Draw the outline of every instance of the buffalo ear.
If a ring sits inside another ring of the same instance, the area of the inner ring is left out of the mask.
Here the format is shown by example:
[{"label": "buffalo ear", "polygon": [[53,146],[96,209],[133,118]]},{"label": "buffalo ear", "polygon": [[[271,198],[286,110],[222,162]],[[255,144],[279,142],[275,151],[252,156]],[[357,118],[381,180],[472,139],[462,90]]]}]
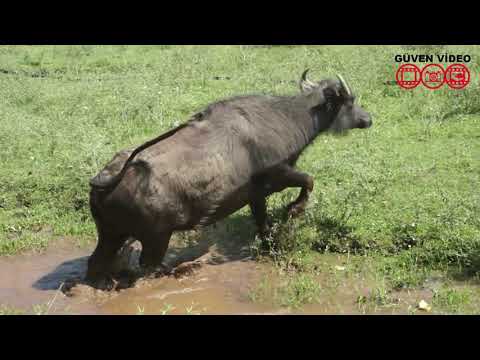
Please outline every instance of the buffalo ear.
[{"label": "buffalo ear", "polygon": [[326,86],[315,86],[315,88],[305,95],[308,100],[308,105],[311,109],[315,108],[319,108],[325,106],[329,109],[336,108],[344,102],[346,98],[346,94],[343,89],[339,87],[335,84],[331,84]]},{"label": "buffalo ear", "polygon": [[327,87],[323,89],[323,93],[325,98],[327,101],[331,101],[340,100],[340,98],[343,98],[343,95],[341,91],[335,87]]},{"label": "buffalo ear", "polygon": [[326,105],[328,109],[336,108],[342,104],[345,100],[345,93],[340,89],[335,86],[330,86],[323,89],[323,97],[324,95]]},{"label": "buffalo ear", "polygon": [[321,107],[327,103],[327,100],[323,91],[317,88],[317,89],[306,94],[306,98],[308,103],[308,107],[311,109],[317,109]]},{"label": "buffalo ear", "polygon": [[309,92],[313,90],[316,86],[315,85],[308,82],[302,81],[300,83],[300,90],[305,93],[305,92]]}]

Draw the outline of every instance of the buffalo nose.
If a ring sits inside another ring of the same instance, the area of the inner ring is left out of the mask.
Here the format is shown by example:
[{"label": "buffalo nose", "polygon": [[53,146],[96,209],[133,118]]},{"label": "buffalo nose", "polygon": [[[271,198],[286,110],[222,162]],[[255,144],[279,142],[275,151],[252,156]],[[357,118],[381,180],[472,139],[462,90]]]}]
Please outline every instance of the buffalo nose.
[{"label": "buffalo nose", "polygon": [[370,117],[363,117],[361,118],[360,119],[360,128],[368,128],[372,126],[372,121]]}]

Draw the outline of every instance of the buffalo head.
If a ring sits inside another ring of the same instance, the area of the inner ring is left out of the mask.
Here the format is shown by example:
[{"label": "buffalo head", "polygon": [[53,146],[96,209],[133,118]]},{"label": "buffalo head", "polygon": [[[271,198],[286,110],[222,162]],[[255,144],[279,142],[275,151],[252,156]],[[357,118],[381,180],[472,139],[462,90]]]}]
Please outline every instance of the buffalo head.
[{"label": "buffalo head", "polygon": [[373,125],[370,114],[357,104],[355,102],[356,99],[348,85],[341,75],[337,75],[338,80],[329,79],[318,82],[313,82],[307,79],[306,75],[308,71],[308,69],[301,75],[300,88],[303,94],[309,98],[312,106],[311,111],[317,116],[323,115],[322,120],[326,115],[329,121],[328,129],[338,132],[358,128],[368,128]]}]

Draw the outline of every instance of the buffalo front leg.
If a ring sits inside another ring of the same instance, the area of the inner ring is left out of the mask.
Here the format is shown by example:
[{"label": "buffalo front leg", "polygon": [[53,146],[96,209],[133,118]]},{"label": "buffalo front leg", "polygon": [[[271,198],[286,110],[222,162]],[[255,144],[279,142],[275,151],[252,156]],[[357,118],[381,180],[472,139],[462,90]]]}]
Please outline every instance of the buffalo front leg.
[{"label": "buffalo front leg", "polygon": [[288,214],[291,217],[295,217],[304,212],[311,192],[313,191],[314,181],[310,175],[300,172],[287,165],[282,165],[271,177],[272,184],[280,190],[283,188],[294,187],[300,187],[301,189],[300,193],[296,199],[287,206]]},{"label": "buffalo front leg", "polygon": [[301,191],[296,200],[291,203],[287,206],[289,216],[294,217],[298,216],[304,212],[309,199],[309,196],[313,189],[314,182],[312,177],[309,175],[304,173],[298,172],[291,168],[291,172],[288,173],[289,179],[294,186],[301,187]]},{"label": "buffalo front leg", "polygon": [[158,272],[162,273],[169,272],[168,268],[163,262],[169,243],[173,231],[158,231],[150,234],[146,234],[139,239],[142,245],[142,249],[139,261],[141,266],[151,271]]}]

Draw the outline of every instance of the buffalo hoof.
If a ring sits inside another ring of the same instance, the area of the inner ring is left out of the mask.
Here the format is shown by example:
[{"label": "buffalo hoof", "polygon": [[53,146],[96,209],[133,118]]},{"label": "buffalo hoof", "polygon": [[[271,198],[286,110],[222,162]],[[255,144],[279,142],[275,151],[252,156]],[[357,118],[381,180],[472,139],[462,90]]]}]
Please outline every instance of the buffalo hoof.
[{"label": "buffalo hoof", "polygon": [[272,232],[273,223],[272,222],[270,219],[267,219],[263,225],[257,228],[257,233],[256,235],[260,237],[262,239],[264,239],[270,236]]},{"label": "buffalo hoof", "polygon": [[292,203],[294,204],[289,205],[287,209],[288,217],[289,218],[295,218],[304,213],[305,211],[305,205],[301,204],[296,204]]},{"label": "buffalo hoof", "polygon": [[166,276],[172,274],[173,271],[172,267],[163,264],[154,268],[154,273],[156,277]]},{"label": "buffalo hoof", "polygon": [[172,274],[173,269],[169,266],[167,265],[162,263],[162,264],[154,266],[145,266],[143,267],[143,271],[148,277],[152,277],[156,278],[169,275]]},{"label": "buffalo hoof", "polygon": [[202,267],[203,263],[200,261],[192,261],[184,263],[183,263],[176,267],[173,272],[174,277],[177,278],[185,277],[193,275],[195,271]]},{"label": "buffalo hoof", "polygon": [[87,280],[88,285],[96,289],[106,291],[110,291],[114,289],[115,287],[115,283],[113,279],[107,276],[106,276],[91,280]]},{"label": "buffalo hoof", "polygon": [[267,229],[263,229],[257,232],[257,235],[260,239],[265,240],[271,236],[272,234],[272,232],[270,228],[265,228]]}]

